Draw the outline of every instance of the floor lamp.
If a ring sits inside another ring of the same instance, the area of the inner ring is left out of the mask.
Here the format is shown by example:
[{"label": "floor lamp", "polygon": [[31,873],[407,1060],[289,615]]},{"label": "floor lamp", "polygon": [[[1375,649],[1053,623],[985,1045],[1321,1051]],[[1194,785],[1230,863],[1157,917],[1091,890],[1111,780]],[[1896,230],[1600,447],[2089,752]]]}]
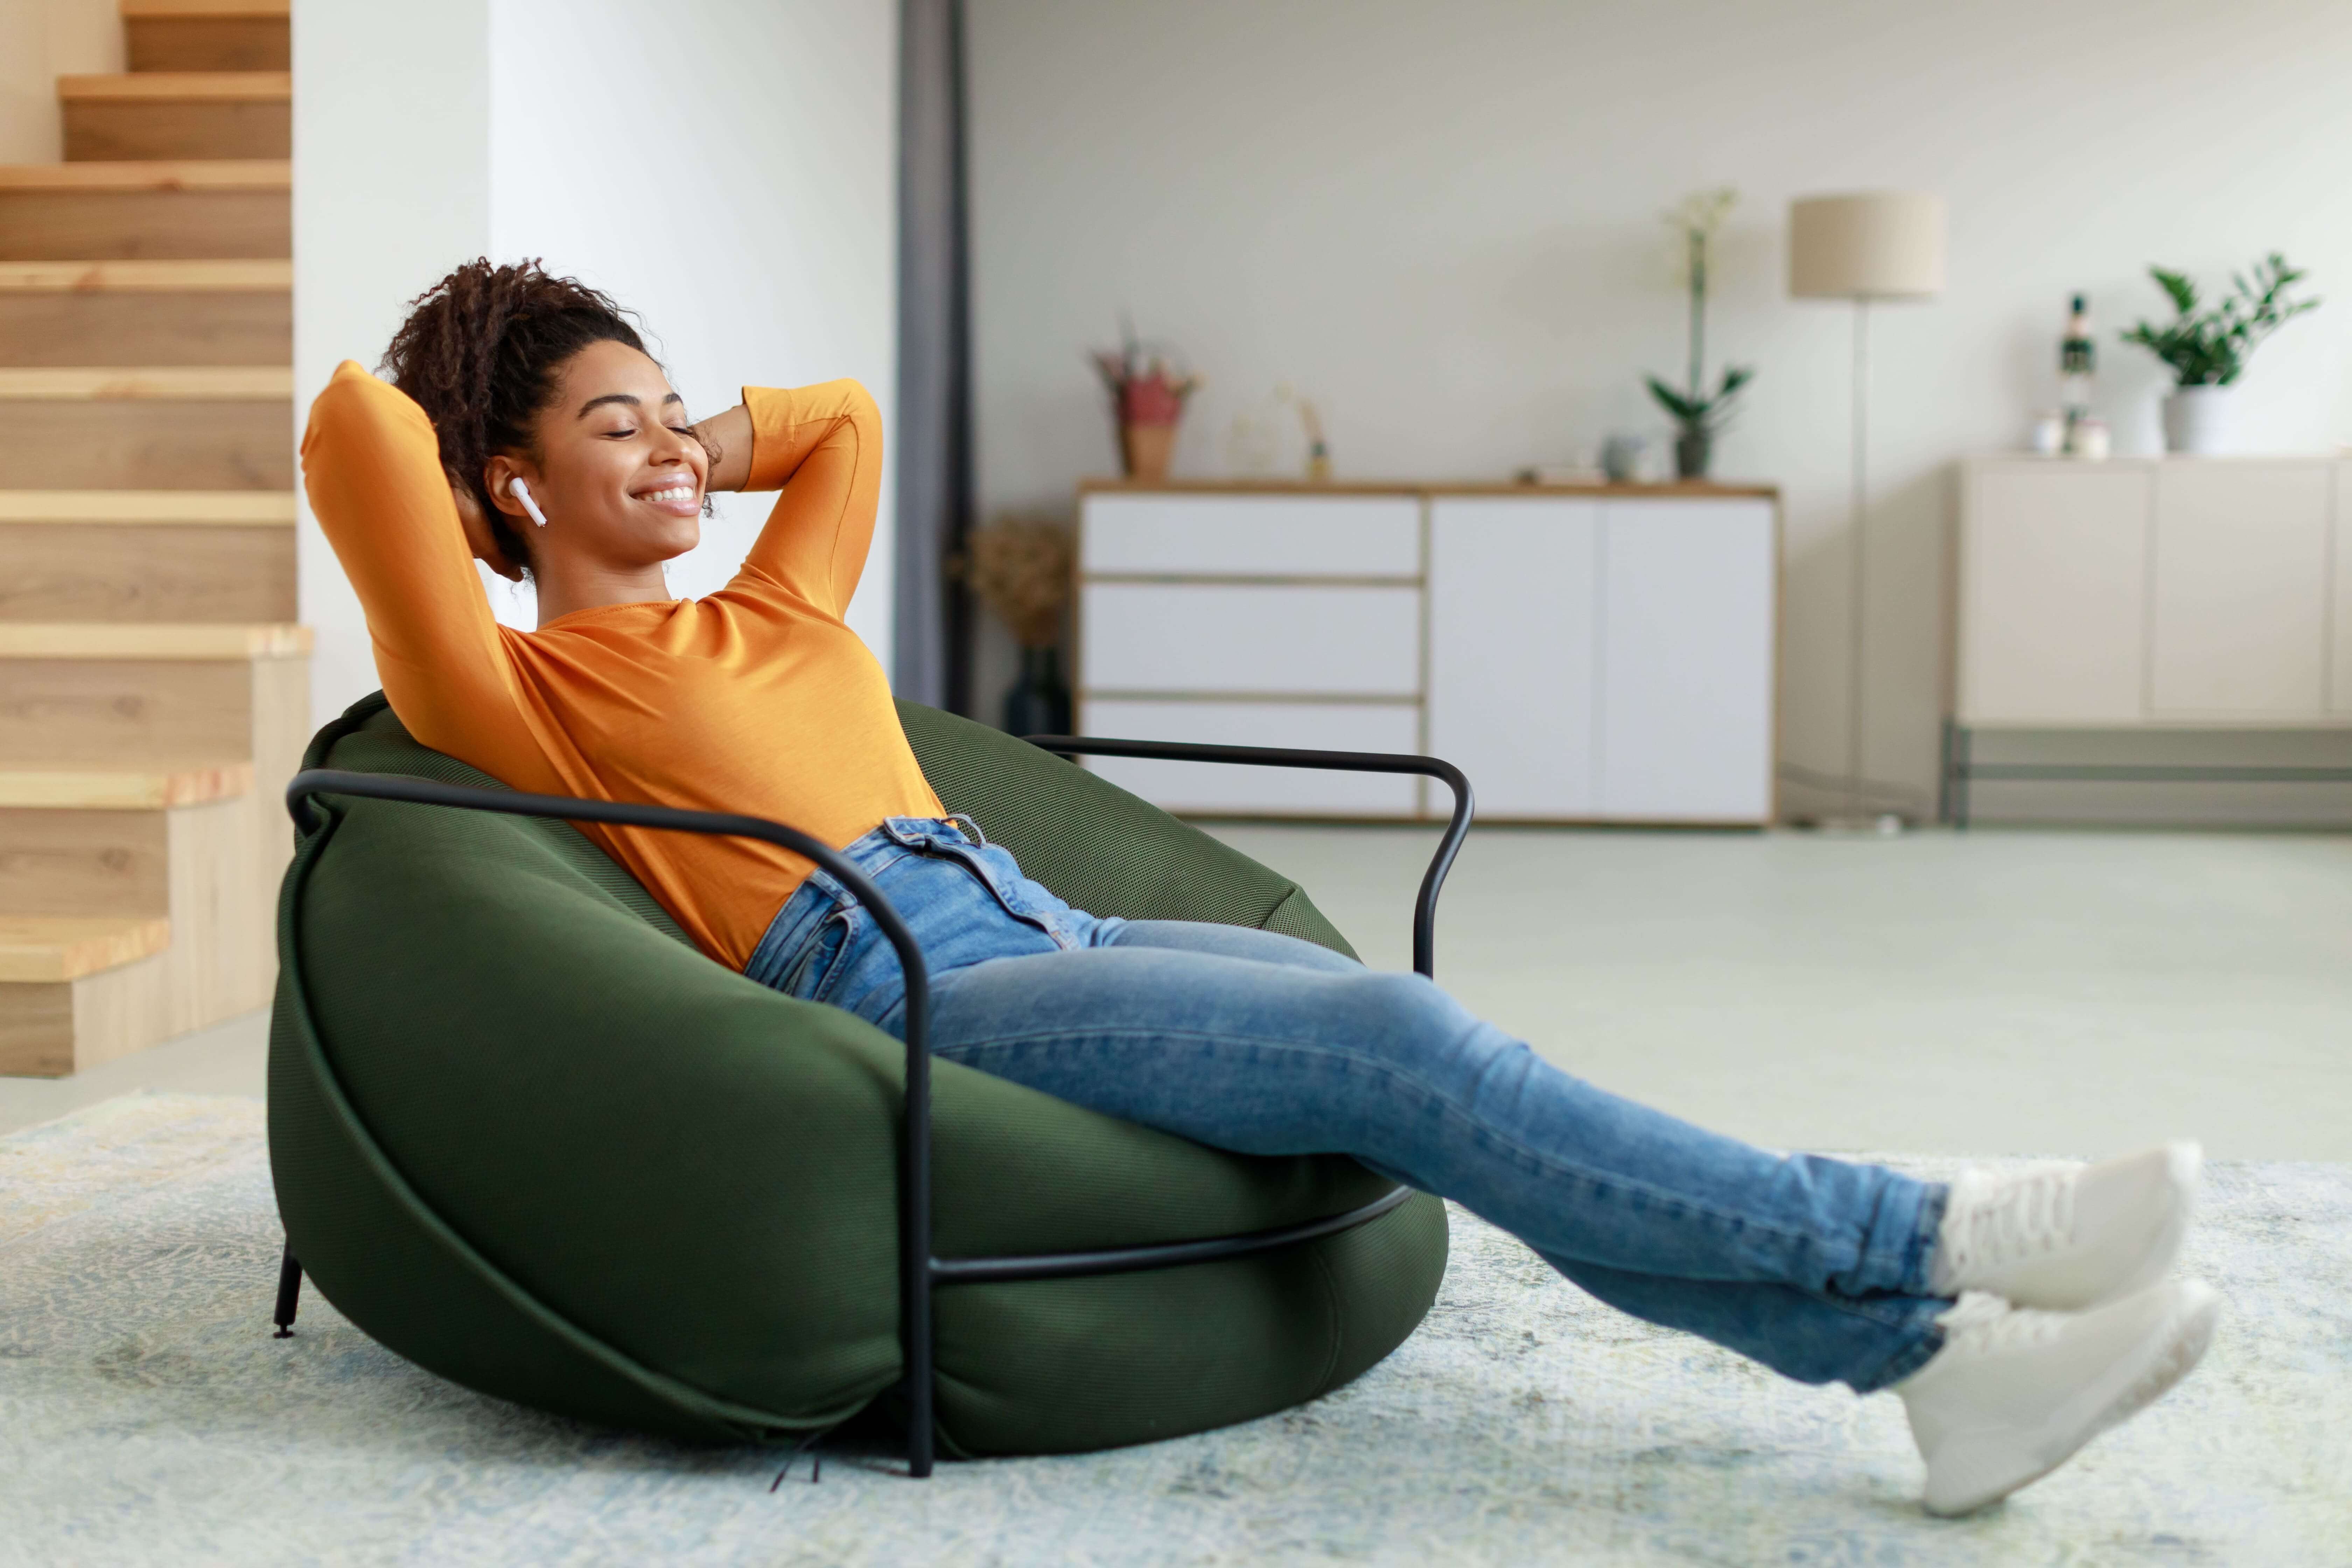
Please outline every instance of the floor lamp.
[{"label": "floor lamp", "polygon": [[1868,320],[1873,300],[1927,300],[1942,291],[1945,277],[1945,208],[1939,195],[1890,191],[1799,198],[1790,205],[1790,292],[1793,297],[1838,299],[1852,301],[1853,327],[1852,470],[1849,534],[1850,598],[1847,762],[1841,814],[1822,814],[1819,826],[1900,830],[1903,816],[1869,802],[1906,794],[1900,786],[1875,784],[1864,776],[1867,493]]}]

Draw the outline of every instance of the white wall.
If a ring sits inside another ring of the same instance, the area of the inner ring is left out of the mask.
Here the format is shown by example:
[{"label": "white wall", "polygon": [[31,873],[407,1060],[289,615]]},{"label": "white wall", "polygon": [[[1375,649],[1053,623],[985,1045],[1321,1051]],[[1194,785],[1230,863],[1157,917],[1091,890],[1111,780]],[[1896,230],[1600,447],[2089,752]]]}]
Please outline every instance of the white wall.
[{"label": "white wall", "polygon": [[[643,317],[652,346],[698,414],[732,405],[741,384],[786,384],[856,375],[890,408],[895,361],[896,7],[886,0],[697,0],[656,10],[604,0],[426,0],[394,8],[296,0],[297,393],[302,410],[343,357],[373,365],[409,300],[465,258],[535,257],[609,292]],[[377,684],[362,617],[328,546],[305,516],[301,613],[318,630],[313,710],[322,721]],[[765,498],[724,498],[701,546],[670,570],[676,591],[706,594],[730,576],[766,511]],[[887,489],[883,521],[849,621],[887,662],[890,647],[891,548]],[[530,594],[492,580],[492,605],[512,625],[535,624]]]},{"label": "white wall", "polygon": [[2168,314],[2143,269],[2158,260],[2213,279],[2273,247],[2313,269],[2316,293],[2339,297],[2261,351],[2245,385],[2245,423],[2264,449],[2315,449],[2352,438],[2352,8],[2328,1],[1979,0],[1964,7],[1843,0],[1616,4],[1570,0],[971,0],[971,157],[982,508],[1068,509],[1076,478],[1116,469],[1108,418],[1081,351],[1112,342],[1122,309],[1209,376],[1179,447],[1179,473],[1221,473],[1232,417],[1287,379],[1321,402],[1341,477],[1497,478],[1522,464],[1585,458],[1612,429],[1665,430],[1641,391],[1641,372],[1677,373],[1684,308],[1665,269],[1659,213],[1690,189],[1728,182],[1743,192],[1721,255],[1710,353],[1759,367],[1746,413],[1721,445],[1719,475],[1779,481],[1788,500],[1783,760],[1843,772],[1850,335],[1846,306],[1786,300],[1783,220],[1790,195],[1887,185],[1941,190],[1951,205],[1950,288],[1938,302],[1875,312],[1868,770],[1932,795],[1944,655],[1944,552],[1954,457],[2019,441],[2029,411],[2054,403],[2055,339],[2069,292],[2087,289],[2101,327],[2101,401],[2126,452],[2155,448],[2158,367],[2113,336],[2138,314]]},{"label": "white wall", "polygon": [[[651,347],[698,417],[733,405],[743,384],[793,385],[848,376],[862,380],[887,411],[894,405],[896,350],[896,5],[885,0],[714,0],[651,8],[627,0],[496,0],[492,26],[492,252],[504,260],[533,256],[607,292],[642,317]],[[695,596],[720,588],[739,566],[773,498],[719,497],[700,546],[669,568],[674,590]],[[848,621],[885,663],[890,658],[892,593],[891,494],[886,482],[881,520]],[[515,625],[535,625],[528,591],[499,584],[493,600]]]},{"label": "white wall", "polygon": [[112,73],[123,69],[123,37],[116,0],[0,0],[0,163],[53,163],[61,158],[61,132],[55,79],[59,75]]},{"label": "white wall", "polygon": [[[350,5],[344,0],[295,0],[292,20],[294,77],[295,436],[298,440],[311,402],[341,361],[352,358],[373,369],[412,299],[459,260],[486,251],[490,239],[489,0],[404,0],[397,6]],[[316,631],[311,682],[314,722],[322,723],[379,685],[361,606],[304,501],[297,537],[300,618]]]}]

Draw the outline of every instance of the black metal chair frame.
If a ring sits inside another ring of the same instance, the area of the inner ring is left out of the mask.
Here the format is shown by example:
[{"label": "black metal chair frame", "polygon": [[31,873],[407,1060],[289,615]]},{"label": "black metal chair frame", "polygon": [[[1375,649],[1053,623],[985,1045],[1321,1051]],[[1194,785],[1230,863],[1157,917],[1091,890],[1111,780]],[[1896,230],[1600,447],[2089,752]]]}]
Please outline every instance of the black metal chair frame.
[{"label": "black metal chair frame", "polygon": [[[312,795],[353,796],[545,818],[758,839],[783,847],[823,867],[867,909],[898,956],[905,980],[905,1110],[907,1130],[900,1171],[901,1334],[910,1475],[920,1479],[933,1472],[935,1454],[932,1291],[937,1286],[1108,1275],[1244,1257],[1327,1237],[1374,1220],[1407,1202],[1413,1190],[1402,1186],[1357,1209],[1318,1220],[1238,1236],[1097,1251],[1033,1256],[940,1259],[931,1251],[931,1143],[928,972],[919,946],[892,904],[840,851],[791,826],[751,816],[469,787],[404,776],[316,768],[298,773],[286,787],[288,810],[301,831],[315,826]],[[1452,815],[1416,896],[1413,921],[1414,969],[1433,979],[1435,908],[1443,884],[1468,829],[1475,807],[1470,784],[1459,769],[1439,759],[1415,755],[1239,747],[1041,735],[1029,742],[1059,753],[1412,774],[1439,779],[1454,793]],[[282,1258],[275,1312],[278,1338],[291,1337],[303,1272],[289,1241]]]}]

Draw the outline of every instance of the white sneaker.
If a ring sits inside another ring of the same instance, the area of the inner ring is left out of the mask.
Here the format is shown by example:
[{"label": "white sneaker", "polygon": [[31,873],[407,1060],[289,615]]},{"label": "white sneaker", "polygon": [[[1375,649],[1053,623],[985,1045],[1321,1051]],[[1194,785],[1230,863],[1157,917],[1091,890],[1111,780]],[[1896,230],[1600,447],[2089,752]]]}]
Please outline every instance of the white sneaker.
[{"label": "white sneaker", "polygon": [[2095,1436],[2155,1402],[2195,1366],[2210,1344],[2221,1305],[2220,1294],[2200,1281],[2170,1281],[2086,1312],[2056,1312],[2014,1308],[1989,1295],[1971,1293],[1937,1321],[1948,1335],[1943,1348],[1917,1373],[1896,1386],[1927,1469],[1924,1503],[1929,1514],[1954,1516],[1988,1505],[2050,1473]]},{"label": "white sneaker", "polygon": [[2176,1142],[2145,1152],[2090,1166],[2074,1166],[2004,1174],[1969,1171],[1954,1183],[1931,1268],[1930,1291],[1942,1297],[1983,1290],[2021,1306],[2077,1310],[2143,1290],[2167,1276],[2183,1239],[2201,1165],[2201,1152],[2194,1142]]}]

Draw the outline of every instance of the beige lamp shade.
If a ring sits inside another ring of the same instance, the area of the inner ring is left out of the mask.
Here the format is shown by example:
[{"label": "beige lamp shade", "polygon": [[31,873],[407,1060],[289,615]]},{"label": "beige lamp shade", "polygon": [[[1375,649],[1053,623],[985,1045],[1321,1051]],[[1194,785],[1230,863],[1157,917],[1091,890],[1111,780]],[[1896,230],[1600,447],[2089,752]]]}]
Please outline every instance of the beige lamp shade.
[{"label": "beige lamp shade", "polygon": [[1888,191],[1799,198],[1790,206],[1790,293],[1799,298],[1880,299],[1930,298],[1940,292],[1945,283],[1946,215],[1942,197],[1928,193]]}]

